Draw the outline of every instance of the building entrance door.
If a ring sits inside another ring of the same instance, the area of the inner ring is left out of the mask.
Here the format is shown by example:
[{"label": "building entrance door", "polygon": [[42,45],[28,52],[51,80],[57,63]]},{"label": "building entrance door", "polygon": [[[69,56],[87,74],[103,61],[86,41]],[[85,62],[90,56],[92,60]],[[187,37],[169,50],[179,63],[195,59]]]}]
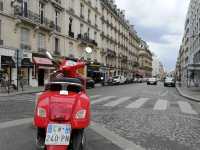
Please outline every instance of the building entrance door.
[{"label": "building entrance door", "polygon": [[44,71],[45,73],[44,69],[38,69],[38,85],[40,86],[44,86]]}]

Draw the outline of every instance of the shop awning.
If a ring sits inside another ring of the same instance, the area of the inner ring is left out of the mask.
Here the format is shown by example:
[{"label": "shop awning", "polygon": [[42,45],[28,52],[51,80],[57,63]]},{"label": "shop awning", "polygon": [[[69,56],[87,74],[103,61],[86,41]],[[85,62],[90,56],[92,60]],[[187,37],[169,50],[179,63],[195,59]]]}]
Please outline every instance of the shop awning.
[{"label": "shop awning", "polygon": [[26,58],[22,59],[21,63],[21,67],[24,68],[33,68],[33,64],[29,58]]},{"label": "shop awning", "polygon": [[53,66],[53,64],[51,60],[47,58],[33,57],[33,60],[34,64],[35,64],[39,66]]},{"label": "shop awning", "polygon": [[12,60],[12,56],[1,56],[1,66],[4,67],[10,67],[15,68],[15,63],[13,59]]}]

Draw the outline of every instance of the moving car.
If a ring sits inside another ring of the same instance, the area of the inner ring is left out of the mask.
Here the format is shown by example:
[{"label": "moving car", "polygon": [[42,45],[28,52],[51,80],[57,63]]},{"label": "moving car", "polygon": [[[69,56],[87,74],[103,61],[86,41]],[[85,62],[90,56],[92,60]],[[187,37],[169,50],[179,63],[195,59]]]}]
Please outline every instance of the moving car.
[{"label": "moving car", "polygon": [[164,81],[164,85],[165,87],[168,86],[175,87],[176,86],[176,82],[175,79],[171,77],[167,77]]},{"label": "moving car", "polygon": [[94,88],[95,86],[95,82],[92,78],[88,77],[86,80],[86,87],[89,88]]},{"label": "moving car", "polygon": [[124,84],[126,82],[126,78],[123,76],[117,76],[113,77],[112,83],[115,85]]},{"label": "moving car", "polygon": [[147,85],[157,85],[157,79],[155,78],[149,78],[147,82]]}]

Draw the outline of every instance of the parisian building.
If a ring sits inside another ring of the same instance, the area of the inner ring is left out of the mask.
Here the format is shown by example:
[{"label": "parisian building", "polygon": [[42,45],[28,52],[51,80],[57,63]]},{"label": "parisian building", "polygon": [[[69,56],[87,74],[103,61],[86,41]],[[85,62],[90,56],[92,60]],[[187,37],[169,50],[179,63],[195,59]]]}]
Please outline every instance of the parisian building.
[{"label": "parisian building", "polygon": [[184,32],[183,39],[180,47],[179,54],[179,55],[177,59],[176,69],[176,73],[180,81],[181,79],[182,83],[184,83],[188,85],[192,81],[192,83],[199,83],[200,77],[200,48],[199,50],[200,44],[200,38],[199,34],[200,28],[200,10],[199,12],[200,6],[200,1],[196,0],[191,0],[189,6],[189,7],[186,18]]},{"label": "parisian building", "polygon": [[[67,59],[77,59],[81,58],[87,61],[87,74],[98,81],[100,76],[104,75],[106,79],[108,76],[121,75],[133,77],[136,73],[138,68],[139,52],[141,49],[140,45],[142,40],[139,38],[134,28],[125,17],[124,11],[120,10],[112,0],[44,0],[0,0],[0,69],[5,71],[8,79],[16,84],[17,80],[17,74],[20,74],[26,82],[24,84],[35,86],[42,86],[48,81],[49,75],[55,68],[52,61],[47,58],[44,54],[45,50],[51,52],[56,59],[63,57]],[[88,56],[84,51],[86,47],[91,47],[93,50],[92,54]],[[149,61],[148,65],[152,65]],[[150,56],[150,51],[147,52]]]}]

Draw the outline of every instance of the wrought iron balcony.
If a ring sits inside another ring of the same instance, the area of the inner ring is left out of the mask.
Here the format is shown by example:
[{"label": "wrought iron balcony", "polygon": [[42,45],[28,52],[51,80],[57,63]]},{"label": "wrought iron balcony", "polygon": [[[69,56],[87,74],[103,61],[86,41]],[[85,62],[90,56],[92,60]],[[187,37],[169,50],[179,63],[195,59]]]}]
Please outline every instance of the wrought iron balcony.
[{"label": "wrought iron balcony", "polygon": [[46,17],[42,17],[42,19],[40,15],[33,12],[29,10],[26,11],[21,8],[22,7],[16,6],[18,7],[14,7],[14,15],[16,16],[23,21],[31,23],[37,25],[39,25],[52,30],[56,30],[57,32],[61,32],[61,27],[57,25],[55,25],[55,23],[51,20],[47,19]]},{"label": "wrought iron balcony", "polygon": [[69,36],[72,38],[74,38],[74,32],[69,32]]},{"label": "wrought iron balcony", "polygon": [[87,34],[83,35],[82,34],[78,34],[77,39],[82,41],[82,44],[86,43],[84,44],[91,44],[95,46],[98,46],[98,43],[94,40],[90,39]]}]

